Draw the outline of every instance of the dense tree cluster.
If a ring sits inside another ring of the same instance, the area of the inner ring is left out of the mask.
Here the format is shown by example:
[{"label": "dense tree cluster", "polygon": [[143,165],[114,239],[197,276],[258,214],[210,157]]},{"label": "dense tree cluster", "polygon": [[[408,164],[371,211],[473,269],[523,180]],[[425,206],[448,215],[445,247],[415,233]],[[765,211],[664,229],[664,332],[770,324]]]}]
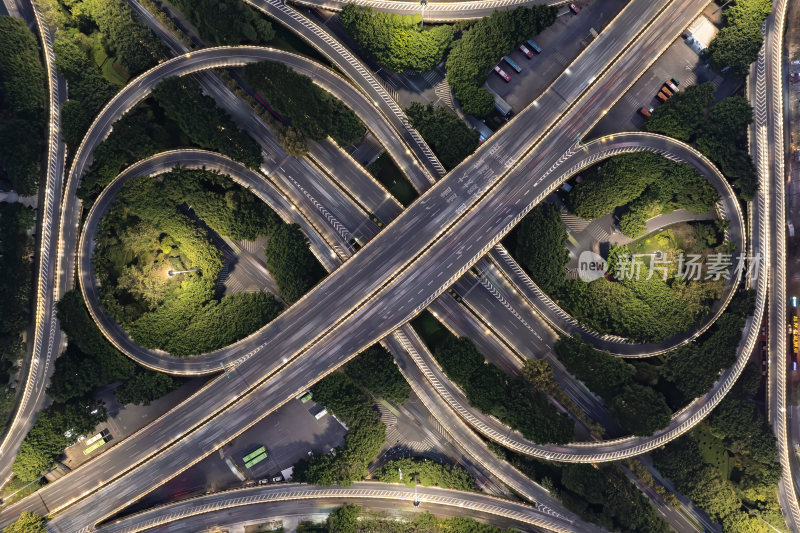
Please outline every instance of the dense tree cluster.
[{"label": "dense tree cluster", "polygon": [[181,382],[169,376],[139,367],[110,344],[99,330],[90,316],[79,291],[74,290],[67,293],[58,303],[57,315],[61,326],[69,340],[65,353],[57,359],[48,392],[54,403],[40,414],[34,426],[23,442],[13,465],[14,474],[23,482],[33,481],[52,466],[65,447],[74,444],[80,435],[85,435],[107,416],[103,404],[92,400],[92,392],[98,387],[121,381],[121,385],[116,392],[119,403],[148,403],[176,388]]},{"label": "dense tree cluster", "polygon": [[130,404],[141,405],[149,405],[151,402],[164,396],[176,388],[180,383],[180,381],[167,374],[161,372],[143,371],[139,371],[131,378],[115,389],[115,398],[118,403],[124,405]]},{"label": "dense tree cluster", "polygon": [[378,480],[390,483],[404,483],[408,486],[414,486],[415,480],[417,485],[427,486],[435,486],[473,492],[475,488],[475,478],[459,466],[445,465],[434,461],[423,459],[405,458],[388,461],[376,474]]},{"label": "dense tree cluster", "polygon": [[248,64],[243,70],[244,79],[254,89],[260,93],[279,114],[290,119],[292,127],[303,135],[311,139],[320,140],[330,136],[341,146],[347,146],[360,140],[365,132],[365,128],[353,111],[333,96],[314,84],[310,78],[294,72],[283,64],[271,62],[262,62]]},{"label": "dense tree cluster", "polygon": [[756,61],[758,54],[763,42],[763,36],[761,32],[761,25],[772,10],[772,0],[736,0],[723,11],[726,25],[718,33],[709,45],[707,52],[711,67],[718,71],[730,66],[731,71],[742,78],[748,74],[750,64]]},{"label": "dense tree cluster", "polygon": [[79,291],[70,291],[58,302],[58,317],[62,328],[69,338],[70,342],[65,353],[56,360],[54,373],[48,391],[49,396],[57,403],[68,403],[77,398],[85,397],[98,387],[120,381],[123,384],[114,391],[119,404],[146,404],[164,395],[180,385],[181,381],[164,374],[151,371],[136,365],[109,343],[100,331],[89,314]]},{"label": "dense tree cluster", "polygon": [[265,249],[267,268],[274,278],[281,296],[286,303],[291,304],[299,299],[315,284],[324,276],[323,269],[310,250],[307,239],[297,224],[280,224],[270,236]]},{"label": "dense tree cluster", "polygon": [[[0,203],[0,251],[0,299],[3,303],[0,321],[0,384],[5,384],[17,359],[23,355],[22,333],[28,325],[30,312],[33,241],[28,232],[35,224],[35,215],[33,210],[18,203]],[[5,420],[5,416],[10,408],[14,395],[0,386],[0,427]]]},{"label": "dense tree cluster", "polygon": [[234,123],[225,111],[217,107],[215,101],[209,96],[204,95],[197,80],[186,77],[173,77],[163,81],[153,90],[153,96],[169,118],[177,122],[190,141],[198,146],[224,154],[243,163],[251,168],[257,169],[262,162],[261,149],[257,143]]},{"label": "dense tree cluster", "polygon": [[456,166],[476,149],[478,145],[479,132],[470,128],[454,114],[442,107],[435,107],[429,103],[427,107],[415,102],[406,109],[406,113],[413,127],[419,131],[446,169],[451,169]]},{"label": "dense tree cluster", "polygon": [[13,409],[16,396],[14,389],[6,385],[17,362],[24,354],[23,339],[22,335],[29,322],[32,287],[32,266],[33,240],[27,233],[35,224],[35,212],[19,203],[0,203],[0,251],[0,297],[3,302],[3,310],[0,314],[0,432],[4,426]]},{"label": "dense tree cluster", "polygon": [[649,387],[635,381],[636,368],[623,360],[592,348],[577,337],[560,339],[555,346],[556,354],[569,371],[582,381],[594,392],[603,398],[617,422],[635,435],[650,435],[669,423],[672,413],[663,395]]},{"label": "dense tree cluster", "polygon": [[522,378],[511,378],[495,365],[485,361],[484,357],[470,340],[465,338],[457,338],[448,332],[443,341],[435,342],[423,331],[419,331],[428,344],[432,349],[432,353],[448,377],[464,391],[470,404],[487,414],[495,416],[509,426],[519,431],[527,438],[539,443],[562,443],[570,441],[573,435],[573,423],[569,418],[558,413],[542,393],[533,390],[529,382]]},{"label": "dense tree cluster", "polygon": [[555,294],[564,283],[566,266],[569,260],[569,255],[566,248],[567,240],[567,233],[566,228],[561,220],[560,210],[555,204],[543,203],[534,208],[520,223],[516,230],[516,245],[514,249],[514,256],[530,274],[532,278],[542,290],[549,294]]},{"label": "dense tree cluster", "polygon": [[568,465],[541,461],[513,453],[498,445],[492,445],[492,449],[502,458],[507,460],[526,475],[548,489],[551,495],[560,501],[584,520],[593,522],[609,531],[661,533],[667,533],[670,529],[666,522],[650,504],[647,497],[619,469],[615,464],[591,465],[574,464]]},{"label": "dense tree cluster", "polygon": [[629,211],[642,211],[651,216],[682,208],[698,214],[708,212],[719,198],[715,189],[689,165],[672,161],[652,152],[638,152],[614,157],[584,173],[583,180],[575,185],[568,198],[569,207],[577,215],[586,219],[594,219],[614,211],[618,207],[627,206]]},{"label": "dense tree cluster", "polygon": [[115,123],[113,131],[93,150],[92,163],[82,178],[78,191],[78,196],[89,205],[102,190],[127,166],[165,149],[176,147],[169,136],[173,133],[166,129],[160,120],[156,120],[155,109],[148,101],[134,108]]},{"label": "dense tree cluster", "polygon": [[261,235],[270,236],[278,226],[283,224],[278,215],[256,196],[232,181],[229,177],[213,171],[203,170],[192,170],[177,168],[161,178],[161,191],[176,205],[185,204],[210,228],[218,234],[227,236],[234,240],[254,240]]},{"label": "dense tree cluster", "polygon": [[648,119],[645,126],[648,131],[667,135],[686,142],[694,142],[699,150],[715,164],[737,190],[742,199],[750,200],[755,191],[755,171],[747,149],[747,130],[753,116],[751,108],[746,98],[739,96],[732,96],[724,99],[709,109],[714,100],[714,86],[710,81],[703,84],[688,87],[657,108]]},{"label": "dense tree cluster", "polygon": [[12,466],[13,474],[24,481],[33,481],[50,468],[66,447],[74,444],[79,436],[89,432],[108,415],[102,403],[84,398],[65,404],[54,404],[40,413],[33,426],[23,441]]},{"label": "dense tree cluster", "polygon": [[105,45],[110,55],[119,56],[124,67],[133,75],[137,74],[147,69],[162,56],[162,47],[160,39],[154,39],[154,33],[135,16],[130,6],[123,0],[84,0],[76,3],[81,3],[81,13],[89,13],[94,22],[105,37]]},{"label": "dense tree cluster", "polygon": [[344,372],[360,387],[367,392],[396,404],[403,404],[410,397],[411,389],[395,364],[392,355],[380,345],[374,345],[363,352],[345,365]]},{"label": "dense tree cluster", "polygon": [[423,32],[421,28],[421,15],[403,15],[375,12],[369,7],[360,7],[355,4],[350,3],[345,5],[340,14],[340,18],[345,28],[363,50],[376,58],[379,63],[396,72],[402,72],[406,70],[419,71],[429,71],[444,60],[444,56],[454,37],[454,27],[449,25],[428,26]]},{"label": "dense tree cluster", "polygon": [[0,16],[0,66],[0,176],[8,181],[12,189],[24,195],[35,193],[38,187],[45,139],[45,112],[47,100],[45,71],[39,57],[39,47],[35,38],[22,19],[6,16]]},{"label": "dense tree cluster", "polygon": [[197,29],[202,39],[216,45],[265,44],[274,38],[275,32],[270,23],[254,9],[245,3],[234,0],[173,0],[171,3],[180,10]]},{"label": "dense tree cluster", "polygon": [[64,30],[58,32],[53,45],[56,58],[56,66],[69,83],[69,99],[61,106],[61,131],[65,141],[72,149],[76,149],[94,119],[108,100],[113,97],[115,90],[111,83],[104,78],[100,70],[92,59],[90,51],[86,47],[88,38],[81,32]]},{"label": "dense tree cluster", "polygon": [[536,389],[552,397],[574,417],[582,421],[585,426],[596,436],[603,436],[605,430],[603,426],[592,419],[564,390],[555,377],[551,364],[546,359],[525,359],[521,373],[522,377],[526,380]]},{"label": "dense tree cluster", "polygon": [[707,392],[718,378],[720,370],[729,367],[735,360],[737,347],[740,341],[746,317],[751,313],[752,293],[748,292],[743,294],[737,294],[729,305],[726,311],[699,341],[680,348],[669,355],[661,370],[661,375],[673,384],[675,389],[680,395],[680,401],[685,403]]},{"label": "dense tree cluster", "polygon": [[775,529],[761,520],[781,529],[785,524],[777,499],[777,485],[780,479],[780,468],[775,438],[763,415],[751,399],[759,388],[760,374],[754,366],[748,366],[736,386],[705,422],[692,432],[653,454],[656,465],[662,473],[673,481],[678,489],[721,524],[726,533],[768,532]]},{"label": "dense tree cluster", "polygon": [[27,511],[23,511],[17,520],[7,526],[3,529],[3,533],[46,533],[46,528],[44,518],[34,513]]},{"label": "dense tree cluster", "polygon": [[639,342],[659,342],[671,336],[687,331],[702,317],[708,313],[714,300],[720,297],[724,288],[724,280],[687,280],[669,277],[664,281],[664,273],[649,269],[641,258],[628,259],[626,263],[633,267],[616,270],[613,255],[630,257],[628,246],[612,247],[609,256],[609,272],[617,276],[624,274],[622,278],[612,281],[604,277],[588,283],[578,280],[566,280],[558,293],[558,300],[562,307],[583,323],[600,332],[621,335]]},{"label": "dense tree cluster", "polygon": [[312,391],[317,402],[322,404],[346,424],[348,431],[345,437],[345,443],[336,449],[336,455],[327,454],[317,454],[296,464],[294,468],[294,476],[298,481],[326,485],[348,485],[365,477],[367,465],[376,457],[385,440],[386,427],[382,422],[372,400],[344,373],[336,372],[314,385]]},{"label": "dense tree cluster", "polygon": [[319,529],[319,533],[373,533],[377,532],[386,533],[512,533],[512,530],[505,530],[467,518],[457,517],[446,519],[440,519],[435,517],[427,511],[416,515],[411,521],[400,520],[395,516],[380,516],[373,512],[362,514],[360,507],[353,505],[346,505],[333,510],[328,517],[324,526]]},{"label": "dense tree cluster", "polygon": [[73,399],[85,396],[98,386],[129,379],[135,374],[136,364],[120,352],[108,341],[97,327],[87,309],[80,291],[72,290],[64,295],[58,304],[57,315],[60,325],[70,341],[68,348],[64,354],[56,360],[54,373],[47,393],[55,402],[66,403]]},{"label": "dense tree cluster", "polygon": [[[249,192],[217,174],[204,171],[176,170],[156,180],[147,177],[135,178],[126,184],[100,225],[94,259],[103,306],[128,330],[135,341],[143,346],[162,349],[180,356],[211,351],[245,337],[279,314],[281,306],[275,298],[260,292],[235,294],[215,299],[216,282],[223,265],[222,253],[213,245],[209,233],[190,215],[209,214],[206,226],[223,235],[230,231],[240,236],[275,235],[285,226]],[[169,278],[168,270],[197,270],[195,272]]]},{"label": "dense tree cluster", "polygon": [[464,111],[479,118],[487,118],[493,113],[493,97],[481,87],[493,67],[502,56],[521,42],[533,36],[552,24],[556,19],[556,8],[549,6],[532,6],[530,7],[519,7],[511,11],[494,11],[491,16],[478,20],[453,43],[446,63],[447,79]]},{"label": "dense tree cluster", "polygon": [[39,4],[50,24],[58,29],[53,46],[56,56],[56,66],[69,83],[69,99],[62,107],[62,134],[68,145],[74,149],[81,141],[88,127],[107,101],[114,95],[115,89],[113,85],[123,85],[128,78],[154,65],[164,54],[159,39],[133,13],[128,3],[123,0],[42,0]]}]

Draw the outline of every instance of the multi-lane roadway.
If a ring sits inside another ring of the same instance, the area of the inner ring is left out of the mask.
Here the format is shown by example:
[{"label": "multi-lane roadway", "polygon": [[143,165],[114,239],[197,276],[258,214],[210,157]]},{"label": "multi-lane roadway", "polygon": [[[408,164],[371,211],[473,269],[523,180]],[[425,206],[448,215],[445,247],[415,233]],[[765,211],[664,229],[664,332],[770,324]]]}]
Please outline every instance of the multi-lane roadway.
[{"label": "multi-lane roadway", "polygon": [[[205,405],[213,415],[253,387],[252,400],[265,390],[254,385],[275,370],[283,368],[280,382],[269,391],[276,400],[292,388],[283,385],[301,370],[309,371],[303,378],[320,377],[357,350],[377,340],[425,306],[480,258],[527,210],[561,182],[563,155],[576,152],[574,136],[587,130],[684,27],[703,6],[700,2],[682,1],[650,3],[634,0],[584,54],[525,112],[529,121],[516,119],[483,148],[415,204],[394,223],[303,300],[264,330],[264,343],[258,346],[275,359],[251,358],[239,365],[235,386],[224,387],[213,381],[204,391],[208,397],[213,392],[214,399]],[[214,434],[228,439],[236,411],[242,411],[239,401],[148,463],[148,471],[168,475],[155,464],[179,456],[177,450],[190,441],[206,454],[216,446]],[[103,505],[88,508],[89,497],[75,507],[86,510],[84,517],[71,509],[54,520],[54,524],[88,523],[136,496],[144,489],[135,482],[146,468],[134,469],[125,488],[116,484],[119,491],[100,489],[107,496]],[[315,309],[315,298],[322,304],[333,303],[330,315],[314,324],[301,319]],[[169,425],[169,430],[194,427],[190,405],[196,410],[202,402],[196,397],[176,409],[184,408],[185,424]],[[92,152],[81,148],[69,179],[77,181],[82,171],[79,158]],[[418,238],[419,245],[400,251],[391,248],[393,241],[411,245],[410,236]],[[146,456],[147,452],[124,458],[129,465]],[[303,324],[294,335],[286,329],[285,323]],[[307,348],[296,363],[289,364],[291,357]],[[362,273],[356,278],[340,273],[345,270]],[[89,133],[101,136],[107,124]],[[159,430],[157,423],[142,431]],[[227,434],[217,432],[230,423]],[[126,445],[125,441],[102,457]],[[641,37],[627,50],[629,41]],[[611,65],[598,71],[596,65]],[[359,326],[373,331],[356,331]]]}]

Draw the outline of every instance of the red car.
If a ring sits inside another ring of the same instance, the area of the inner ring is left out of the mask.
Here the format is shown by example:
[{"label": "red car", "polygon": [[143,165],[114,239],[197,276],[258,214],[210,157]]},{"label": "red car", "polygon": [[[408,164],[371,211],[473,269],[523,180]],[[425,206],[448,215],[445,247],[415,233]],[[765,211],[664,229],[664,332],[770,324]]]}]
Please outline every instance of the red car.
[{"label": "red car", "polygon": [[533,57],[533,53],[525,46],[520,44],[519,49],[529,60]]},{"label": "red car", "polygon": [[650,117],[651,115],[651,111],[644,107],[643,107],[638,111],[645,117]]},{"label": "red car", "polygon": [[497,64],[494,68],[494,72],[496,73],[507,82],[510,82],[511,80],[510,76],[503,71]]},{"label": "red car", "polygon": [[767,330],[766,326],[762,326],[761,330],[760,341],[762,342],[766,342],[767,338]]},{"label": "red car", "polygon": [[580,9],[576,4],[572,3],[569,6],[570,10],[575,14],[578,14],[580,11]]}]

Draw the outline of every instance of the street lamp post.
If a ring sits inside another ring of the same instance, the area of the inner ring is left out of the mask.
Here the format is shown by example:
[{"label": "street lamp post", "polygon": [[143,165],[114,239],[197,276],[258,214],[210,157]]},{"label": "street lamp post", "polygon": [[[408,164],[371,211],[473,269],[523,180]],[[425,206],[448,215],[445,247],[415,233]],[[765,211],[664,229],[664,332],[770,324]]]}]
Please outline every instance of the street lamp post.
[{"label": "street lamp post", "polygon": [[424,13],[425,7],[427,4],[427,0],[420,0],[421,8],[421,17],[422,15],[421,23],[421,29],[424,29]]},{"label": "street lamp post", "polygon": [[414,477],[414,500],[413,504],[416,508],[417,507],[419,506],[419,502],[417,496],[417,475],[415,472]]}]

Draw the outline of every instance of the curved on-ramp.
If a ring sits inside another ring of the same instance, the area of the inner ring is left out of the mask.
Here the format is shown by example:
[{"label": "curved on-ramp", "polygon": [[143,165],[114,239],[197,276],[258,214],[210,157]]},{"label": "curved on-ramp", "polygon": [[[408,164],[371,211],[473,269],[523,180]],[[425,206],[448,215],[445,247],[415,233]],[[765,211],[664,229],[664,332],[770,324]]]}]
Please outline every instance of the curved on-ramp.
[{"label": "curved on-ramp", "polygon": [[[693,427],[722,399],[738,377],[738,371],[718,381],[710,392],[677,414],[668,427],[649,437],[630,437],[613,441],[581,442],[560,446],[535,444],[491,417],[486,416],[472,408],[464,396],[441,372],[426,349],[401,334],[398,339],[432,386],[464,420],[483,435],[517,452],[540,458],[569,462],[611,461],[639,454],[659,446]],[[230,363],[251,345],[247,339],[222,350],[198,358],[178,359],[163,353],[142,349],[134,344],[114,322],[108,327],[109,318],[104,313],[96,297],[91,265],[91,245],[96,228],[103,213],[126,180],[141,173],[126,170],[103,192],[90,212],[81,240],[79,269],[82,287],[92,314],[101,317],[98,323],[105,335],[128,355],[152,368],[172,372],[180,367],[182,373],[218,371],[220,364]],[[602,138],[588,143],[586,151],[578,151],[565,161],[563,175],[558,178],[560,182],[603,159],[624,153],[648,150],[691,165],[711,180],[722,196],[723,209],[730,221],[730,239],[744,250],[743,218],[733,190],[711,163],[698,152],[685,144],[667,137],[644,133],[627,133]],[[236,181],[250,188],[277,210],[285,212],[285,208],[276,203],[277,191],[266,179],[238,164],[216,154],[200,151],[188,151],[185,155],[188,166],[204,166],[228,173]],[[740,275],[729,286],[725,298],[719,301],[716,311],[698,331],[705,331],[723,311],[737,287]],[[170,152],[171,158],[160,161],[157,167],[162,171],[180,162],[182,151]],[[134,166],[143,170],[151,168],[150,159]],[[743,349],[738,357],[746,363],[748,351]]]},{"label": "curved on-ramp", "polygon": [[[562,309],[530,279],[503,247],[498,245],[490,254],[491,260],[502,273],[514,282],[522,297],[560,334],[570,336],[577,334],[586,342],[599,349],[624,358],[644,358],[659,355],[692,342],[708,330],[724,311],[736,290],[742,277],[742,271],[738,269],[728,281],[724,296],[713,305],[710,313],[693,329],[656,343],[634,343],[627,340],[600,334],[582,324]],[[644,151],[652,152],[674,161],[688,164],[714,187],[720,198],[717,208],[718,215],[731,223],[727,232],[727,240],[735,245],[738,253],[744,254],[747,249],[745,223],[739,202],[731,186],[715,165],[698,151],[687,144],[665,136],[643,132],[625,132],[596,139],[586,146],[587,157],[576,162],[566,173],[570,177],[606,158],[625,153]]]},{"label": "curved on-ramp", "polygon": [[[93,244],[100,221],[125,183],[133,177],[158,174],[178,165],[194,168],[204,167],[227,174],[235,181],[251,190],[287,221],[300,223],[308,238],[323,250],[325,244],[311,223],[297,216],[289,203],[271,182],[259,174],[221,155],[201,150],[178,150],[154,156],[133,165],[124,171],[107,186],[93,205],[86,220],[79,244],[79,281],[89,310],[103,333],[118,349],[141,364],[153,369],[181,375],[204,374],[219,371],[220,366],[232,363],[253,345],[248,338],[216,351],[188,358],[177,358],[159,350],[150,350],[137,345],[127,334],[102,308],[99,299],[92,263]],[[566,163],[571,163],[560,179],[568,179],[585,168],[607,158],[624,153],[647,150],[689,164],[710,181],[721,196],[721,214],[730,220],[729,236],[739,249],[745,249],[742,215],[733,190],[713,164],[691,147],[668,137],[644,133],[625,133],[602,138],[589,143],[586,150],[574,153]],[[707,330],[724,310],[736,289],[741,276],[736,275],[728,286],[725,297],[715,304],[714,310],[698,328],[682,336],[678,342],[667,342],[654,345],[635,345],[605,341],[606,345],[629,350],[627,357],[645,357],[658,354],[691,341]],[[548,322],[565,335],[582,334],[590,340],[599,339],[554,304],[548,305],[549,298],[540,292],[539,298],[525,298]],[[522,297],[528,296],[527,291],[522,290]]]},{"label": "curved on-ramp", "polygon": [[90,313],[100,329],[111,343],[138,363],[151,369],[178,375],[201,375],[219,371],[222,365],[234,363],[241,350],[247,350],[246,339],[219,350],[197,357],[178,358],[160,350],[150,350],[137,345],[117,322],[104,311],[100,302],[97,282],[92,261],[96,235],[100,222],[113,203],[118,193],[130,179],[141,176],[153,176],[170,171],[177,166],[185,168],[213,170],[225,174],[261,199],[286,222],[298,224],[311,243],[311,249],[318,253],[331,249],[312,222],[297,209],[291,203],[268,178],[221,154],[202,150],[184,149],[160,153],[138,162],[123,171],[100,194],[91,208],[85,222],[78,246],[78,276],[81,290]]},{"label": "curved on-ramp", "polygon": [[36,418],[37,410],[44,397],[52,364],[61,349],[62,335],[56,316],[55,303],[59,296],[58,273],[54,257],[57,246],[59,213],[58,208],[62,190],[66,148],[60,134],[60,104],[65,95],[65,83],[55,68],[55,58],[52,46],[54,33],[47,24],[36,1],[31,3],[42,47],[48,83],[49,102],[47,167],[44,194],[39,196],[42,202],[38,210],[41,214],[41,222],[37,232],[40,243],[38,253],[37,277],[34,293],[34,333],[32,354],[26,363],[24,387],[9,425],[3,435],[0,444],[0,483],[4,483],[11,474],[10,469],[17,451]]},{"label": "curved on-ramp", "polygon": [[[537,121],[512,120],[494,142],[491,138],[478,153],[400,216],[389,230],[385,230],[304,299],[273,322],[276,338],[257,349],[268,357],[251,358],[239,366],[236,375],[210,382],[202,396],[195,396],[163,417],[164,427],[150,426],[147,442],[141,450],[126,445],[127,439],[114,448],[132,453],[127,460],[140,465],[121,478],[117,477],[90,491],[57,518],[61,524],[89,523],[137,496],[145,486],[168,477],[188,466],[181,454],[190,449],[202,454],[217,448],[219,433],[227,439],[235,435],[242,416],[252,419],[252,400],[278,405],[298,380],[304,379],[306,384],[339,364],[341,351],[352,353],[393,331],[409,315],[439,294],[497,242],[532,207],[559,185],[552,173],[561,163],[559,155],[573,151],[575,132],[587,130],[652,61],[653,54],[657,55],[705,5],[701,0],[681,0],[682,9],[666,10],[676,0],[660,2],[632,0],[601,36],[573,63],[570,76],[560,78],[538,100],[540,107],[535,114],[545,126],[538,138],[529,136]],[[407,291],[418,290],[419,272],[441,279],[430,293],[409,299]],[[486,177],[479,190],[470,189],[472,181],[459,182],[458,176],[470,168],[480,168]],[[418,237],[401,248],[385,246],[408,233]],[[454,248],[462,257],[446,267],[440,257]],[[174,427],[192,427],[191,439],[172,433]],[[467,247],[463,234],[470,235],[480,248],[473,253]],[[281,372],[286,379],[266,381],[271,372]],[[608,65],[595,79],[586,73],[597,72],[597,64]],[[169,448],[151,451],[157,442],[170,442]],[[452,199],[450,203],[437,199],[446,190]],[[326,314],[318,313],[320,304],[330,306]],[[373,264],[378,257],[380,268],[365,268],[365,264]],[[299,327],[279,330],[287,321]],[[433,224],[435,217],[448,225]],[[355,277],[347,276],[350,271],[360,273]]]},{"label": "curved on-ramp", "polygon": [[182,523],[200,515],[211,515],[208,525],[228,525],[221,512],[243,506],[261,506],[276,507],[280,503],[312,500],[337,505],[341,505],[356,500],[365,502],[376,501],[390,501],[408,503],[418,502],[425,507],[448,509],[451,516],[470,516],[474,513],[501,520],[507,525],[542,527],[550,531],[565,532],[576,531],[571,524],[563,520],[523,504],[478,493],[420,486],[415,490],[404,485],[373,482],[357,482],[348,487],[332,487],[308,485],[295,483],[241,489],[209,494],[158,507],[108,523],[97,530],[106,533],[133,533],[176,524],[180,527]]},{"label": "curved on-ramp", "polygon": [[419,2],[415,1],[391,0],[289,0],[294,4],[306,7],[319,8],[334,11],[340,11],[347,3],[354,3],[362,7],[370,7],[376,11],[392,13],[403,15],[422,15],[425,21],[434,22],[451,22],[475,19],[491,15],[494,11],[514,9],[518,7],[537,5],[545,5],[556,6],[568,4],[570,0],[470,0],[451,2],[431,0],[427,2],[423,10]]}]

